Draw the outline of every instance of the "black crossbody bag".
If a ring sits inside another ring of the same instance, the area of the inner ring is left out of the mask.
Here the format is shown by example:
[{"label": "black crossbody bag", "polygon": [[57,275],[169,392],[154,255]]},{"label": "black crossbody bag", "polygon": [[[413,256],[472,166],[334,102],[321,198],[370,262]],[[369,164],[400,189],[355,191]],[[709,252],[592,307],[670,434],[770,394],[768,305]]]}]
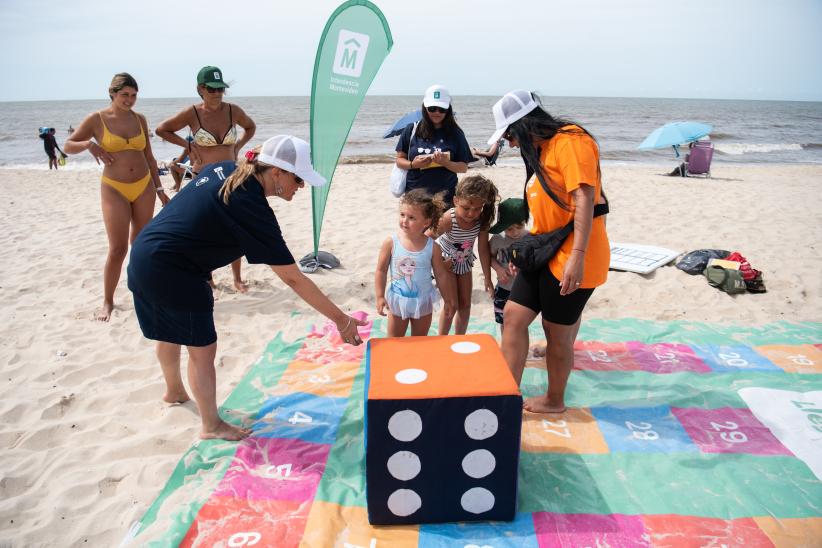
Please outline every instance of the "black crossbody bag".
[{"label": "black crossbody bag", "polygon": [[[540,234],[527,234],[512,243],[510,250],[510,261],[519,269],[526,272],[532,272],[544,269],[549,261],[556,253],[573,230],[574,221],[572,219],[567,225],[551,232]],[[593,218],[609,213],[607,197],[602,193],[605,203],[594,206]],[[535,174],[535,176],[547,194],[549,194],[546,184]]]}]

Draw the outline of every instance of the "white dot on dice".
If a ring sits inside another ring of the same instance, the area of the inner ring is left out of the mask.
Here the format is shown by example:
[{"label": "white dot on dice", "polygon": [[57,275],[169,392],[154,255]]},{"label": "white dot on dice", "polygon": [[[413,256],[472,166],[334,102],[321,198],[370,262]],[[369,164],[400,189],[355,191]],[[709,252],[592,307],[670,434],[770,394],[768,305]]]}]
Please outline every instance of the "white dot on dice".
[{"label": "white dot on dice", "polygon": [[484,488],[478,487],[467,490],[461,497],[461,504],[464,510],[471,513],[478,514],[485,512],[492,509],[495,501],[494,496],[491,492]]},{"label": "white dot on dice", "polygon": [[494,435],[498,429],[498,420],[496,415],[491,411],[487,409],[478,409],[467,416],[465,420],[465,431],[468,436],[475,440],[484,440]]},{"label": "white dot on dice", "polygon": [[418,510],[421,506],[421,500],[418,494],[412,490],[406,489],[400,489],[393,492],[388,498],[387,505],[390,511],[394,514],[401,517],[409,516]]},{"label": "white dot on dice", "polygon": [[463,342],[458,342],[451,345],[451,350],[456,353],[465,354],[469,354],[479,352],[481,348],[479,344],[473,342],[461,341]]},{"label": "white dot on dice", "polygon": [[426,371],[419,369],[405,369],[396,373],[395,379],[398,383],[405,384],[417,384],[426,380],[428,375]]},{"label": "white dot on dice", "polygon": [[485,477],[491,473],[495,468],[496,461],[494,455],[489,451],[485,449],[479,449],[470,452],[463,458],[462,465],[463,470],[468,476],[476,479]]},{"label": "white dot on dice", "polygon": [[406,451],[400,451],[393,454],[387,461],[387,467],[391,475],[395,478],[402,481],[407,481],[412,479],[418,475],[421,469],[421,465],[419,457],[412,452]]},{"label": "white dot on dice", "polygon": [[415,412],[411,410],[403,410],[393,414],[388,423],[388,428],[389,432],[396,440],[406,442],[416,439],[422,431],[422,421],[420,416]]}]

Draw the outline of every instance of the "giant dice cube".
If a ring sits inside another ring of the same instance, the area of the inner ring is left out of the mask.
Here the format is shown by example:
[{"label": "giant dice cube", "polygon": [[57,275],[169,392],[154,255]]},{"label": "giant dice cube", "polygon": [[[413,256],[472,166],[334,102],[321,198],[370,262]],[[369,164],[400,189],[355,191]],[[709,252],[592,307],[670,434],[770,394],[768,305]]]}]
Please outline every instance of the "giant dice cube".
[{"label": "giant dice cube", "polygon": [[449,336],[370,339],[367,357],[367,396],[365,416],[366,489],[369,521],[376,525],[514,519],[517,494],[517,475],[521,429],[522,397],[494,338],[488,335]]}]

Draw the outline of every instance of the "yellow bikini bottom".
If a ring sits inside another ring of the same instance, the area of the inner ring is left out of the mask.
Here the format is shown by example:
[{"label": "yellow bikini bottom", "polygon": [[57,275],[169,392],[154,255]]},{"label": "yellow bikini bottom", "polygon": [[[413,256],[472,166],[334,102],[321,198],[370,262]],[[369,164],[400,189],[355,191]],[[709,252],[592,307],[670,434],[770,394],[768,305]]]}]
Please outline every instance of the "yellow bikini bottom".
[{"label": "yellow bikini bottom", "polygon": [[105,176],[101,176],[102,183],[107,184],[119,193],[130,202],[134,202],[143,192],[151,179],[151,175],[149,171],[142,179],[132,183],[123,183]]}]

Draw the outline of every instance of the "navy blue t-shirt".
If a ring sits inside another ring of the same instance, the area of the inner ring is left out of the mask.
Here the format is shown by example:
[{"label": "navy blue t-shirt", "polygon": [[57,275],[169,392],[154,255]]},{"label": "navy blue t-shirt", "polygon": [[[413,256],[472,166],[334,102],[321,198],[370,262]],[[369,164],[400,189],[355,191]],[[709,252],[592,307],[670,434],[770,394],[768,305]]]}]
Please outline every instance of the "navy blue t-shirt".
[{"label": "navy blue t-shirt", "polygon": [[[444,128],[435,128],[431,139],[424,139],[418,135],[411,138],[413,124],[409,124],[403,131],[396,146],[396,152],[406,152],[409,161],[420,155],[431,154],[437,150],[450,152],[451,161],[469,163],[476,160],[473,156],[463,132],[459,127],[453,127],[449,135]],[[434,194],[444,190],[449,192],[447,199],[450,206],[457,183],[457,174],[443,167],[434,167],[426,169],[412,169],[408,171],[406,182],[406,191],[418,188],[423,188]],[[411,144],[409,151],[409,140]]]},{"label": "navy blue t-shirt", "polygon": [[224,203],[219,191],[225,180],[235,169],[235,162],[220,162],[208,166],[163,208],[157,216],[142,230],[132,246],[128,270],[128,288],[150,301],[181,310],[204,311],[213,309],[212,290],[208,283],[210,272],[245,255],[250,264],[285,265],[295,262],[282,236],[277,220],[264,195],[263,188],[253,175],[231,193],[228,205]]}]

